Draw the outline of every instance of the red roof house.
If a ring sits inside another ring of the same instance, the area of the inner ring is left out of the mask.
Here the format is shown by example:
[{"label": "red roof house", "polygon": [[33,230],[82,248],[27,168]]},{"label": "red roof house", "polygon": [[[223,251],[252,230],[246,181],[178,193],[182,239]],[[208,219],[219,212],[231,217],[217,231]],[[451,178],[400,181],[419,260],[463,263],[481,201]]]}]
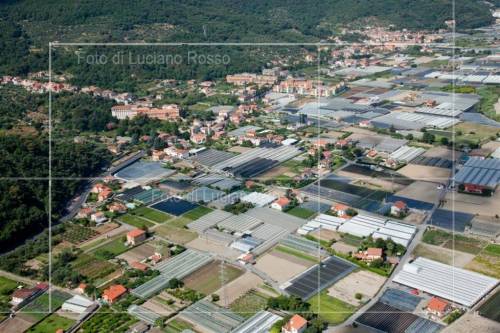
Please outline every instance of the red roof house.
[{"label": "red roof house", "polygon": [[124,294],[128,291],[127,290],[123,285],[113,285],[103,291],[103,300],[108,303],[112,303],[118,299]]}]

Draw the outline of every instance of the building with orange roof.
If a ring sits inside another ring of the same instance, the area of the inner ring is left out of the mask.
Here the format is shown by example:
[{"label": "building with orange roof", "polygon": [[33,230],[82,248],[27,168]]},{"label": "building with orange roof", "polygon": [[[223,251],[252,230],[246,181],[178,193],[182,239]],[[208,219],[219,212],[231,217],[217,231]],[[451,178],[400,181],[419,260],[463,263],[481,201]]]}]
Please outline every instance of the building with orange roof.
[{"label": "building with orange roof", "polygon": [[282,328],[282,333],[300,333],[304,332],[307,327],[307,320],[301,316],[297,314],[296,314],[292,316],[292,317]]},{"label": "building with orange roof", "polygon": [[280,198],[271,204],[271,208],[273,208],[282,211],[289,207],[290,203],[290,201],[289,199],[285,197],[282,197]]},{"label": "building with orange roof", "polygon": [[448,302],[440,298],[436,297],[432,297],[427,306],[427,311],[431,314],[436,316],[440,318],[447,314],[450,308],[450,306]]},{"label": "building with orange roof", "polygon": [[383,249],[381,248],[368,248],[367,250],[363,251],[359,251],[359,252],[355,254],[355,257],[364,261],[370,262],[376,260],[382,259],[383,255]]},{"label": "building with orange roof", "polygon": [[148,270],[148,266],[140,262],[136,261],[134,262],[132,262],[130,266],[133,268],[144,272]]},{"label": "building with orange roof", "polygon": [[84,294],[85,292],[86,287],[87,289],[87,284],[83,283],[80,283],[78,287],[75,290],[76,292],[80,294]]},{"label": "building with orange roof", "polygon": [[140,229],[135,229],[133,230],[128,232],[127,235],[127,243],[131,245],[135,245],[145,240],[146,238],[146,233],[144,230]]},{"label": "building with orange roof", "polygon": [[408,208],[406,203],[402,201],[396,201],[391,207],[391,215],[398,216],[400,216],[407,213],[408,212]]},{"label": "building with orange roof", "polygon": [[347,211],[349,208],[349,206],[339,203],[338,203],[331,207],[331,209],[332,211],[337,214],[338,218],[339,217],[345,218],[348,217]]},{"label": "building with orange roof", "polygon": [[127,292],[127,290],[123,285],[117,284],[119,285],[112,285],[108,288],[103,291],[103,300],[108,303],[111,304],[114,302]]}]

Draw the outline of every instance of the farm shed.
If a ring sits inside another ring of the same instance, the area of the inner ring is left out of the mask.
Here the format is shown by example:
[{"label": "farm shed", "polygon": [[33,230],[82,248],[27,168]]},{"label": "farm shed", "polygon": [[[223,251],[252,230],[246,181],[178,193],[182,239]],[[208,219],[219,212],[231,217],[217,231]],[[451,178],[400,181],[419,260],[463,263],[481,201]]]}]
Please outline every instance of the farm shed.
[{"label": "farm shed", "polygon": [[253,192],[245,196],[241,197],[241,201],[251,203],[257,207],[262,207],[268,205],[275,200],[277,200],[275,196],[263,193],[255,192]]}]

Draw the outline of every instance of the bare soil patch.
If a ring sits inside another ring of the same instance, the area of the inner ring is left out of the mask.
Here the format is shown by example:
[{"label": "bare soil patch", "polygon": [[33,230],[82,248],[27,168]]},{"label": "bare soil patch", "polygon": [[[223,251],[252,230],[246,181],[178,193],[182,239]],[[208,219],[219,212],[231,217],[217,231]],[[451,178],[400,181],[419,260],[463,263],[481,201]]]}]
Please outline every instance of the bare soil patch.
[{"label": "bare soil patch", "polygon": [[[336,283],[328,289],[328,294],[333,297],[337,298],[352,305],[357,306],[375,296],[380,288],[384,283],[386,279],[381,276],[371,272],[363,270],[359,270],[350,274]],[[364,296],[359,300],[355,298],[356,293],[360,293]]]}]

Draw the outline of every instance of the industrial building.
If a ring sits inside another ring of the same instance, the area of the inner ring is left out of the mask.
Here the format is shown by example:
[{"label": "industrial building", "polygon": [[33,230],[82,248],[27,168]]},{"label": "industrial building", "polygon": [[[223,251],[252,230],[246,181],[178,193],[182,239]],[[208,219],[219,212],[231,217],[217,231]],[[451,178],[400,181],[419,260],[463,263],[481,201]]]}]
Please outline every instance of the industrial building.
[{"label": "industrial building", "polygon": [[494,192],[500,182],[500,159],[485,159],[470,157],[464,165],[456,174],[454,180],[456,185],[458,185],[460,190],[466,192],[483,194],[489,191]]}]

